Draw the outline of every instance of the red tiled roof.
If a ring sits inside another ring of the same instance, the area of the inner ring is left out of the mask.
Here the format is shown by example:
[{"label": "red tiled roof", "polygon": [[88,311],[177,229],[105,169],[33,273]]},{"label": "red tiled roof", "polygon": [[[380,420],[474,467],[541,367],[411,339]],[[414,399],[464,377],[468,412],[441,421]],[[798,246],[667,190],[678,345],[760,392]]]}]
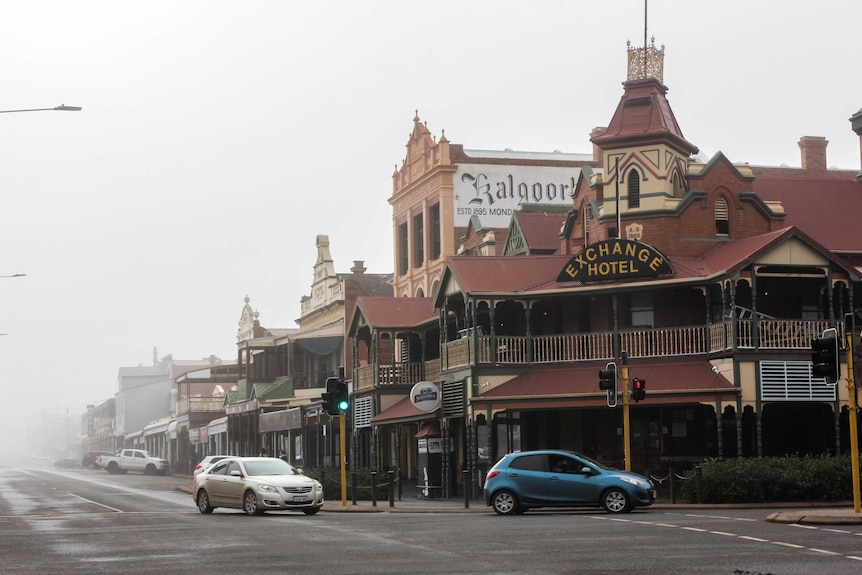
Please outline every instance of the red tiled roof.
[{"label": "red tiled roof", "polygon": [[798,228],[827,249],[834,252],[855,253],[862,253],[862,234],[859,230],[860,225],[859,216],[862,211],[862,180],[851,175],[844,179],[773,177],[758,175],[753,184],[754,191],[766,201],[780,201],[786,213],[786,223]]},{"label": "red tiled roof", "polygon": [[625,91],[611,121],[603,134],[593,137],[591,141],[601,147],[606,148],[621,144],[631,146],[643,142],[654,142],[658,139],[666,140],[684,153],[693,154],[698,153],[698,148],[685,139],[666,98],[667,87],[654,78],[624,82]]},{"label": "red tiled roof", "polygon": [[398,421],[406,421],[428,419],[435,418],[438,410],[430,411],[423,411],[419,409],[411,402],[409,397],[406,397],[386,410],[375,416],[370,420],[372,424],[390,423],[394,423]]},{"label": "red tiled roof", "polygon": [[528,211],[515,210],[514,217],[518,223],[528,246],[531,251],[537,250],[554,253],[559,251],[561,245],[560,230],[566,220],[566,213],[562,212]]},{"label": "red tiled roof", "polygon": [[[527,372],[471,400],[474,407],[560,407],[560,402],[582,407],[606,405],[606,392],[599,389],[598,370],[604,368],[603,363],[547,365],[534,367]],[[683,358],[672,360],[631,360],[629,366],[629,380],[636,377],[646,380],[647,398],[638,404],[694,403],[700,401],[714,402],[717,398],[730,399],[736,397],[737,391],[733,384],[718,373],[714,372],[711,364],[704,358]]]},{"label": "red tiled roof", "polygon": [[356,307],[357,313],[361,312],[367,324],[372,328],[389,327],[414,327],[437,320],[437,314],[433,306],[433,300],[429,298],[364,297],[358,297]]},{"label": "red tiled roof", "polygon": [[[447,272],[452,274],[465,294],[517,294],[541,291],[575,290],[581,288],[593,290],[616,289],[633,285],[633,281],[588,285],[577,282],[557,282],[556,278],[572,256],[565,255],[530,256],[521,255],[504,257],[482,256],[461,256],[447,259]],[[674,271],[674,275],[659,279],[668,283],[694,281],[732,273],[746,266],[760,254],[791,237],[796,237],[828,256],[828,250],[794,227],[788,227],[757,236],[732,241],[720,244],[698,257],[683,257],[666,254]],[[853,268],[838,257],[833,256],[833,260],[849,270]]]}]

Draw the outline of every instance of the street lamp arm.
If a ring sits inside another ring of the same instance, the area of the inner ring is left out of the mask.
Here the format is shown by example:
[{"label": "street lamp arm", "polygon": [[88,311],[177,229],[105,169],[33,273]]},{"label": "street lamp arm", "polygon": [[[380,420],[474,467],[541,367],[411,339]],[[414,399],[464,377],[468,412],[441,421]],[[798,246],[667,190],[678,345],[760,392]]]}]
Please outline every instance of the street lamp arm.
[{"label": "street lamp arm", "polygon": [[11,278],[20,277],[24,277],[28,274],[16,273],[15,274],[7,275],[0,275],[0,278]]},{"label": "street lamp arm", "polygon": [[25,109],[5,110],[0,110],[0,113],[32,112],[41,111],[80,111],[83,109],[78,106],[68,106],[64,104],[60,104],[62,105],[50,108]]}]

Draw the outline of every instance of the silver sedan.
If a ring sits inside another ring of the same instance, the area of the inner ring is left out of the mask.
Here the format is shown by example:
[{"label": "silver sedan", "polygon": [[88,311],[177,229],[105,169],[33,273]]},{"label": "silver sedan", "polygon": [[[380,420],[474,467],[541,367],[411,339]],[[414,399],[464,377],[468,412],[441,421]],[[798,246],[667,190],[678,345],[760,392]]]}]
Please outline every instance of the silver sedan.
[{"label": "silver sedan", "polygon": [[192,493],[200,513],[208,514],[218,507],[242,509],[247,515],[258,515],[270,510],[297,510],[309,515],[317,513],[324,504],[323,486],[317,481],[302,475],[301,471],[281,459],[269,457],[229,457],[219,461],[195,477]]}]

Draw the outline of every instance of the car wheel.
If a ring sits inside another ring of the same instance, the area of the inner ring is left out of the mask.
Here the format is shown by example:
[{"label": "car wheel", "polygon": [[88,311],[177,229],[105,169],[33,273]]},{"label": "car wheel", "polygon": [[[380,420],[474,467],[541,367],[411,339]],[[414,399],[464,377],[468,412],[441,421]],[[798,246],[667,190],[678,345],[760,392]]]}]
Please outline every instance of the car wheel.
[{"label": "car wheel", "polygon": [[307,515],[313,515],[317,513],[320,509],[319,507],[316,507],[312,508],[305,509],[301,510]]},{"label": "car wheel", "polygon": [[209,514],[213,512],[213,508],[210,503],[207,492],[203,488],[198,492],[197,499],[197,504],[199,511],[203,514]]},{"label": "car wheel", "polygon": [[117,463],[115,462],[110,462],[107,467],[107,472],[111,474],[115,474],[119,472],[119,468]]},{"label": "car wheel", "polygon": [[95,470],[96,468],[94,463],[89,463],[87,466],[88,469],[91,470]]},{"label": "car wheel", "polygon": [[616,514],[626,512],[630,510],[630,506],[629,499],[625,492],[618,488],[611,488],[604,492],[602,496],[601,503],[602,507],[609,513]]},{"label": "car wheel", "polygon": [[495,512],[499,515],[511,515],[516,513],[519,508],[519,504],[516,496],[511,492],[507,490],[502,490],[494,493],[492,500],[492,505]]},{"label": "car wheel", "polygon": [[254,492],[248,489],[245,494],[243,500],[243,508],[244,512],[248,515],[259,515],[263,513],[263,510],[259,508],[256,496]]},{"label": "car wheel", "polygon": [[144,474],[147,475],[153,475],[155,472],[155,466],[152,464],[148,464],[145,469]]}]

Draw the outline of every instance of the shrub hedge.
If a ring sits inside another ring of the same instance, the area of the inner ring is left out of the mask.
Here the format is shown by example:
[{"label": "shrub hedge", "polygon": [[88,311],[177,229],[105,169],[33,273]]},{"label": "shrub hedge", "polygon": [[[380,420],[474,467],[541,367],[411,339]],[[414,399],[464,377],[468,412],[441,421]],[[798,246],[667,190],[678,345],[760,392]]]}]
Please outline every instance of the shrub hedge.
[{"label": "shrub hedge", "polygon": [[[822,502],[848,501],[853,499],[851,460],[849,455],[831,456],[827,455],[803,456],[794,455],[781,457],[719,459],[707,459],[700,464],[700,503]],[[680,490],[683,499],[690,504],[698,502],[698,482],[696,469],[690,472]]]}]

